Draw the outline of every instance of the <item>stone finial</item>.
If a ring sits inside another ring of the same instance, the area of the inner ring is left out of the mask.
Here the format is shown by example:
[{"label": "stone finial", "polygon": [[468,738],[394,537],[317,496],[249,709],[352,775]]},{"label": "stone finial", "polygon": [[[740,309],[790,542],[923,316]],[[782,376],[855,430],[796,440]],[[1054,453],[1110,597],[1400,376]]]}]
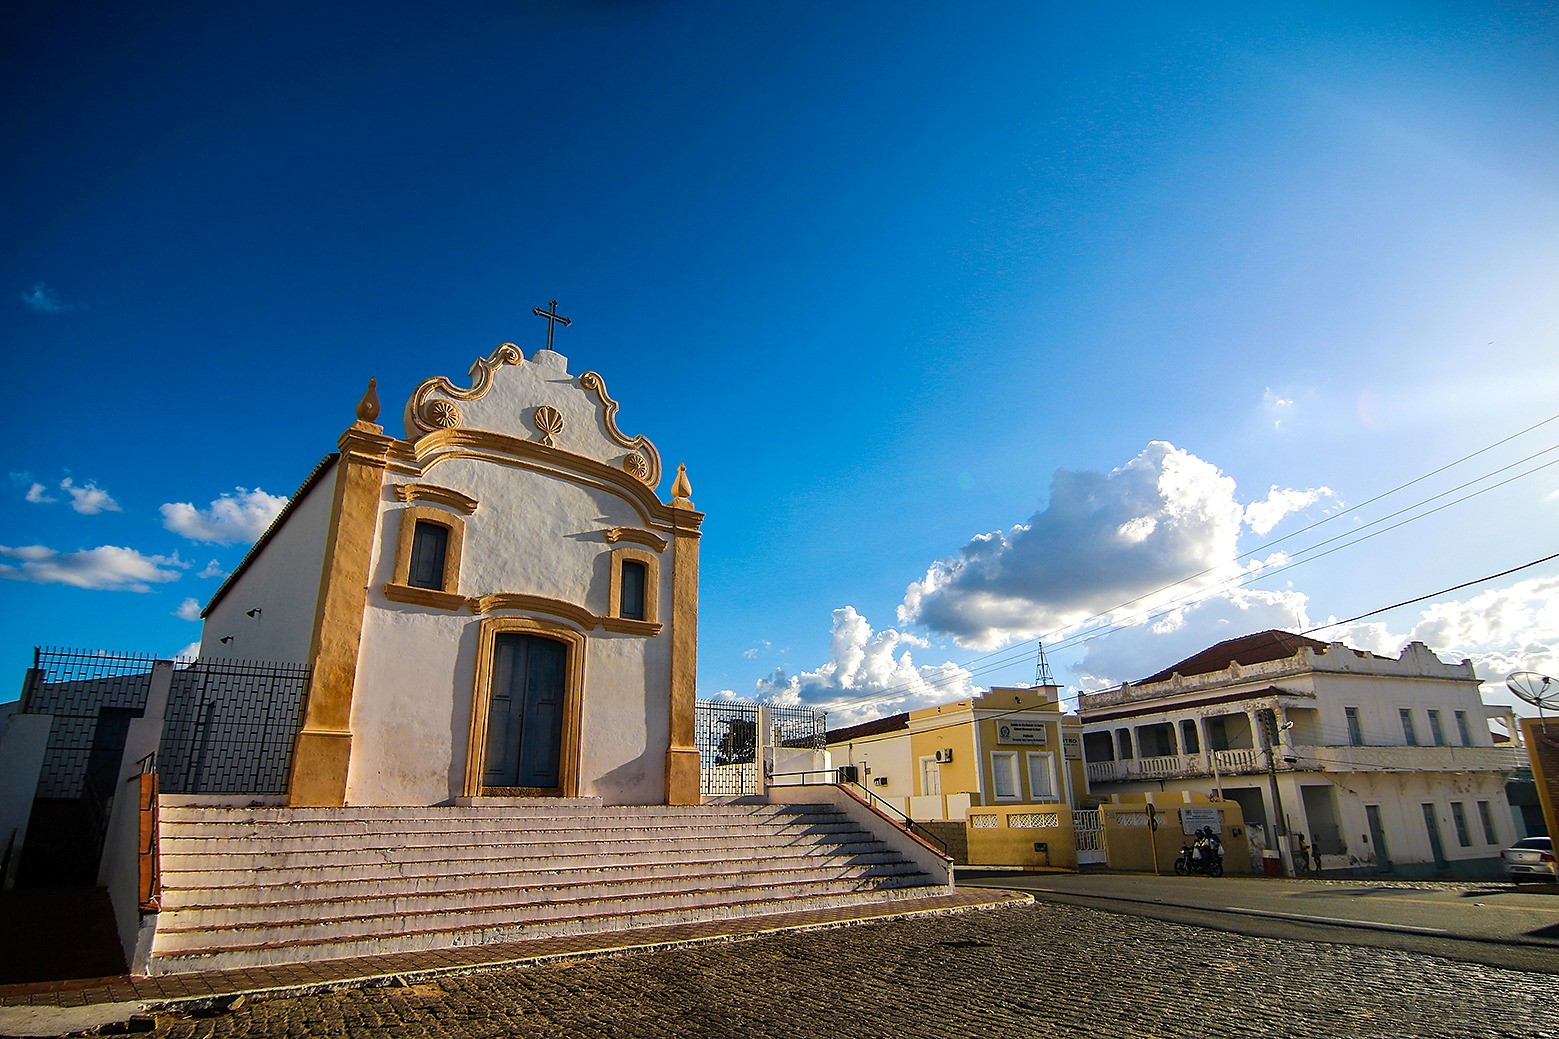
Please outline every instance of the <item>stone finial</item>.
[{"label": "stone finial", "polygon": [[685,502],[690,503],[691,495],[691,486],[686,474],[686,464],[679,464],[678,472],[671,489],[674,502]]},{"label": "stone finial", "polygon": [[356,408],[356,415],[358,419],[370,423],[375,422],[380,413],[381,408],[376,389],[376,379],[370,378],[367,389]]}]

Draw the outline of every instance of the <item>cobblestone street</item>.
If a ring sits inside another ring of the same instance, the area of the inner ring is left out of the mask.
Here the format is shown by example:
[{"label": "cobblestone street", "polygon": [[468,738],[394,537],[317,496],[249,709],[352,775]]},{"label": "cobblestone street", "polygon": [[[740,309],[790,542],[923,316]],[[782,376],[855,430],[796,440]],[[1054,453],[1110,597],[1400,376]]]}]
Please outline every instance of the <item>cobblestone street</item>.
[{"label": "cobblestone street", "polygon": [[1088,909],[1037,905],[489,972],[395,988],[338,991],[302,997],[250,999],[228,1013],[210,1017],[157,1016],[157,1036],[571,1036],[622,1039],[669,1036],[805,1037],[974,1036],[1203,1037],[1559,1037],[1559,1004],[1552,975],[1530,974],[1381,949],[1244,937]]}]

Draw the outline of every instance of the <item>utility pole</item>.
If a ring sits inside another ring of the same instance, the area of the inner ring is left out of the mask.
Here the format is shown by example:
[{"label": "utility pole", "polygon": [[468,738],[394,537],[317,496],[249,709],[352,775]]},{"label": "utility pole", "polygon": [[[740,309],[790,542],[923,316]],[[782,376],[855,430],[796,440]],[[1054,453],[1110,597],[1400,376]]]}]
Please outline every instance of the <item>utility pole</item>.
[{"label": "utility pole", "polygon": [[1278,734],[1275,709],[1264,708],[1256,712],[1266,753],[1270,791],[1273,802],[1275,818],[1273,825],[1283,875],[1287,877],[1295,876],[1292,854],[1289,844],[1287,820],[1283,809],[1276,771],[1276,753]]}]

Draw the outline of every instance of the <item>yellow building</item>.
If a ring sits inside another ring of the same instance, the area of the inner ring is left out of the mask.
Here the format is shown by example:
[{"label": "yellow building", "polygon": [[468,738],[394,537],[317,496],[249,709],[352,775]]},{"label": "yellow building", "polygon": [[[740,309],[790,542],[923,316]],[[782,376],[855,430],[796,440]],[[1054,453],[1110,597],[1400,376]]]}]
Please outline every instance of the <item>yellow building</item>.
[{"label": "yellow building", "polygon": [[1057,685],[1026,688],[994,688],[982,696],[925,708],[830,732],[827,740],[834,764],[856,766],[860,784],[916,821],[964,821],[971,807],[1052,804],[1075,806],[1088,791],[1077,717],[1062,713]]}]

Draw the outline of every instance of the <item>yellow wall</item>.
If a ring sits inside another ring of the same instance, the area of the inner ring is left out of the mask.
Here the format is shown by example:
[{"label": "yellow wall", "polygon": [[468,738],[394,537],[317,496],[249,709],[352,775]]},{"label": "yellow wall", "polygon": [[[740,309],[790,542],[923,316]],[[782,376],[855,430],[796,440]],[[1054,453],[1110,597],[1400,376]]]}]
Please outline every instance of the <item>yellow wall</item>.
[{"label": "yellow wall", "polygon": [[[935,755],[938,750],[951,751],[952,761],[939,765],[942,794],[976,793],[978,789],[977,765],[972,726],[966,723],[958,725],[954,720],[960,717],[970,719],[970,701],[966,700],[910,712],[911,765],[914,770],[914,791],[917,796],[925,796],[921,758]],[[930,726],[926,731],[913,731],[920,725]]]},{"label": "yellow wall", "polygon": [[[971,808],[966,825],[970,865],[1002,865],[1075,870],[1078,866],[1070,805],[1062,804]],[[1036,843],[1045,845],[1044,850],[1036,849]]]},{"label": "yellow wall", "polygon": [[1155,834],[1147,826],[1126,824],[1121,817],[1141,817],[1145,804],[1141,798],[1131,802],[1102,805],[1100,809],[1104,831],[1108,867],[1113,870],[1153,872],[1155,868],[1154,853],[1156,847],[1158,873],[1173,873],[1173,867],[1182,845],[1191,841],[1181,825],[1178,809],[1182,807],[1215,807],[1220,811],[1223,832],[1219,836],[1223,846],[1225,871],[1231,873],[1251,873],[1249,849],[1242,813],[1238,804],[1231,801],[1214,802],[1204,799],[1192,802],[1155,805],[1159,826]]}]

